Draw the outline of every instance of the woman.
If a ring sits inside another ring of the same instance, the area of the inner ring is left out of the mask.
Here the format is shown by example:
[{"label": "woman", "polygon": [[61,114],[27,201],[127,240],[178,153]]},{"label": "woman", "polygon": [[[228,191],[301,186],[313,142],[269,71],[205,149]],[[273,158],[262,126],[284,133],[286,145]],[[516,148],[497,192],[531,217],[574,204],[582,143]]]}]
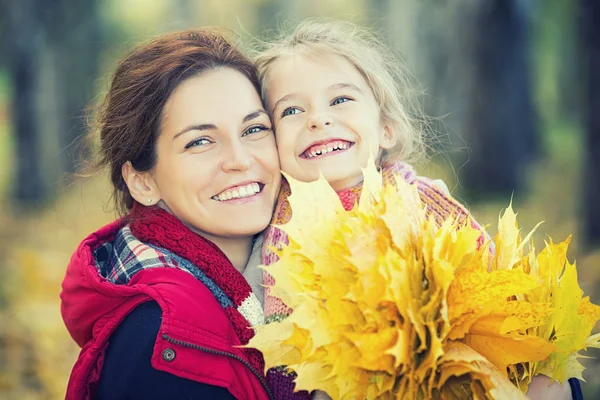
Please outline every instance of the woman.
[{"label": "woman", "polygon": [[253,64],[222,35],[209,31],[187,31],[164,35],[132,52],[120,62],[98,116],[100,159],[98,165],[109,169],[116,204],[124,216],[85,238],[72,257],[63,284],[61,313],[69,332],[82,349],[71,374],[66,399],[175,399],[179,398],[244,399],[273,398],[263,375],[264,363],[257,350],[243,348],[253,334],[251,326],[263,323],[262,307],[244,276],[261,274],[244,270],[253,247],[253,238],[269,224],[281,179],[275,143],[269,119],[261,104],[258,79]]}]

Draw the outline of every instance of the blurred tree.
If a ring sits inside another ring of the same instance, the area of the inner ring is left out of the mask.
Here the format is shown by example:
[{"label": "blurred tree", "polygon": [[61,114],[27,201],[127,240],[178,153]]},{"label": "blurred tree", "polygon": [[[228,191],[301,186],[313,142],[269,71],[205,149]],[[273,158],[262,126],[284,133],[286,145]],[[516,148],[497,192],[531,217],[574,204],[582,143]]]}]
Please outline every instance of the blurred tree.
[{"label": "blurred tree", "polygon": [[39,91],[38,66],[41,60],[42,30],[38,13],[40,0],[25,0],[14,3],[7,7],[6,30],[6,37],[12,38],[7,43],[7,51],[12,90],[11,110],[13,129],[15,140],[15,157],[17,161],[14,194],[15,201],[20,205],[35,205],[47,197],[50,186],[43,176],[42,149],[42,127],[38,118],[37,95]]},{"label": "blurred tree", "polygon": [[273,34],[277,34],[281,23],[289,22],[290,17],[298,18],[298,14],[294,12],[294,2],[282,0],[262,0],[258,2],[256,11],[257,19],[256,25],[257,29],[258,38],[265,40],[272,38]]},{"label": "blurred tree", "polygon": [[8,5],[9,0],[0,0],[0,68],[7,68],[6,63],[7,57],[6,57],[8,37],[7,35]]},{"label": "blurred tree", "polygon": [[536,114],[532,100],[532,93],[528,55],[529,51],[529,40],[530,4],[525,0],[489,0],[477,3],[472,24],[470,55],[472,66],[471,87],[469,97],[469,114],[467,122],[468,145],[471,149],[470,160],[462,170],[464,186],[473,199],[524,189],[526,167],[538,153],[538,140]]},{"label": "blurred tree", "polygon": [[473,74],[469,72],[472,67],[468,45],[473,42],[473,34],[468,25],[473,25],[474,10],[480,4],[471,0],[455,0],[449,3],[437,0],[405,0],[401,1],[385,0],[371,0],[370,16],[383,31],[388,34],[392,48],[400,53],[409,73],[415,77],[417,81],[412,83],[427,116],[431,117],[430,127],[436,135],[428,142],[431,155],[439,155],[460,165],[464,164],[465,130],[466,132],[465,116],[468,105],[468,88]]},{"label": "blurred tree", "polygon": [[551,7],[554,9],[554,18],[546,18],[544,23],[553,24],[553,30],[557,32],[552,35],[558,44],[557,58],[559,57],[557,76],[557,94],[559,107],[556,111],[557,116],[564,118],[569,121],[573,121],[579,118],[581,115],[582,104],[580,95],[581,91],[581,80],[579,79],[580,63],[581,59],[577,57],[577,25],[576,10],[577,6],[576,2],[554,0]]},{"label": "blurred tree", "polygon": [[597,0],[580,0],[581,55],[583,60],[585,99],[586,97],[585,128],[586,132],[584,145],[585,155],[583,193],[584,198],[583,219],[586,241],[588,245],[600,245],[600,183],[600,124],[600,5]]},{"label": "blurred tree", "polygon": [[537,94],[540,98],[539,111],[545,130],[552,129],[559,124],[576,122],[581,116],[582,105],[581,100],[580,60],[577,47],[578,37],[576,13],[579,6],[576,1],[553,0],[538,1],[538,5],[533,24],[535,32],[535,46],[533,50],[536,60],[536,72]]},{"label": "blurred tree", "polygon": [[[175,29],[190,29],[194,27],[195,14],[195,10],[192,3],[192,0],[175,0],[177,1],[172,1],[169,8],[172,10],[174,22],[173,27]],[[199,1],[195,1],[195,6],[200,7],[201,5]]]},{"label": "blurred tree", "polygon": [[80,139],[86,130],[85,109],[94,95],[94,83],[98,74],[99,58],[102,49],[101,32],[99,13],[99,1],[82,2],[75,0],[52,0],[43,2],[43,18],[42,22],[49,39],[49,45],[55,67],[57,83],[54,87],[56,91],[53,95],[58,96],[59,102],[58,118],[62,167],[70,174],[76,172],[80,155]]},{"label": "blurred tree", "polygon": [[16,148],[16,158],[14,198],[16,204],[24,209],[38,206],[47,200],[54,185],[64,171],[75,172],[79,153],[77,140],[85,131],[85,109],[94,92],[94,80],[97,74],[100,45],[97,1],[83,2],[72,0],[26,0],[12,3],[7,8],[7,37],[11,38],[7,45],[12,91],[12,117]]}]

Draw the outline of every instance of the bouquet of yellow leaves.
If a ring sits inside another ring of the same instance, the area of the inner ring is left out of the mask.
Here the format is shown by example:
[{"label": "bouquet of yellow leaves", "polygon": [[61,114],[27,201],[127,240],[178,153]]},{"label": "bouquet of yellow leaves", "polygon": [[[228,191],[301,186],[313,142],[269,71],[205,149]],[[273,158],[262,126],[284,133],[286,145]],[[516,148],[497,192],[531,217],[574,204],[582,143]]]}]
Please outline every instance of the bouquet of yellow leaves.
[{"label": "bouquet of yellow leaves", "polygon": [[399,177],[395,185],[383,185],[381,176],[372,166],[364,171],[364,185],[359,204],[351,211],[344,210],[335,192],[323,178],[307,184],[288,177],[292,193],[289,199],[293,214],[289,223],[278,227],[289,236],[289,245],[278,251],[279,261],[267,268],[276,282],[271,292],[294,310],[286,320],[259,327],[249,345],[262,351],[267,367],[284,366],[296,372],[297,390],[324,390],[334,399],[413,399],[522,398],[533,376],[543,374],[562,383],[572,377],[580,378],[583,368],[577,360],[578,352],[589,347],[600,347],[598,335],[589,336],[600,315],[600,308],[584,298],[578,285],[575,266],[566,261],[567,241],[557,245],[550,242],[537,256],[528,235],[523,241],[511,206],[500,217],[498,234],[494,239],[495,251],[490,251],[491,242],[478,246],[479,230],[449,219],[440,226],[428,216],[415,188]]}]

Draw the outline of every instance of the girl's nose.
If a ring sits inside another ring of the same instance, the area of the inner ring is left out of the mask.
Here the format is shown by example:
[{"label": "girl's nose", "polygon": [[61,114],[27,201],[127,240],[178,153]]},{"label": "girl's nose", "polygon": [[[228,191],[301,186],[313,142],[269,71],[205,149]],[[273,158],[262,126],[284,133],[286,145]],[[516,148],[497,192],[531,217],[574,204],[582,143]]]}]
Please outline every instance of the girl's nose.
[{"label": "girl's nose", "polygon": [[313,131],[314,130],[319,130],[331,125],[332,123],[331,117],[327,114],[321,114],[317,115],[314,115],[309,119],[308,124],[309,130]]}]

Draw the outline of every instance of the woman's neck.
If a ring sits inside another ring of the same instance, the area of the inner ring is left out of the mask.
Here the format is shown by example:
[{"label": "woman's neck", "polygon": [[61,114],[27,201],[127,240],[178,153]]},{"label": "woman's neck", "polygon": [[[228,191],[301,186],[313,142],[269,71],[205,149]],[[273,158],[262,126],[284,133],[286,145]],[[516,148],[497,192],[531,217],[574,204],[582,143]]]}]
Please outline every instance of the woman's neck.
[{"label": "woman's neck", "polygon": [[219,247],[220,250],[226,255],[233,266],[237,270],[241,273],[243,273],[245,269],[252,250],[254,236],[249,237],[245,236],[234,238],[211,237],[204,234],[199,234],[209,240]]},{"label": "woman's neck", "polygon": [[222,237],[210,235],[199,231],[193,227],[186,224],[191,231],[215,244],[225,255],[229,260],[236,270],[243,274],[244,271],[252,250],[254,240],[254,236]]},{"label": "woman's neck", "polygon": [[[236,270],[243,273],[251,253],[254,239],[254,236],[227,237],[227,238],[211,235],[201,232],[186,222],[179,220],[193,232],[215,244],[227,257]],[[174,215],[168,206],[163,202],[159,203],[159,207],[172,215]]]}]

